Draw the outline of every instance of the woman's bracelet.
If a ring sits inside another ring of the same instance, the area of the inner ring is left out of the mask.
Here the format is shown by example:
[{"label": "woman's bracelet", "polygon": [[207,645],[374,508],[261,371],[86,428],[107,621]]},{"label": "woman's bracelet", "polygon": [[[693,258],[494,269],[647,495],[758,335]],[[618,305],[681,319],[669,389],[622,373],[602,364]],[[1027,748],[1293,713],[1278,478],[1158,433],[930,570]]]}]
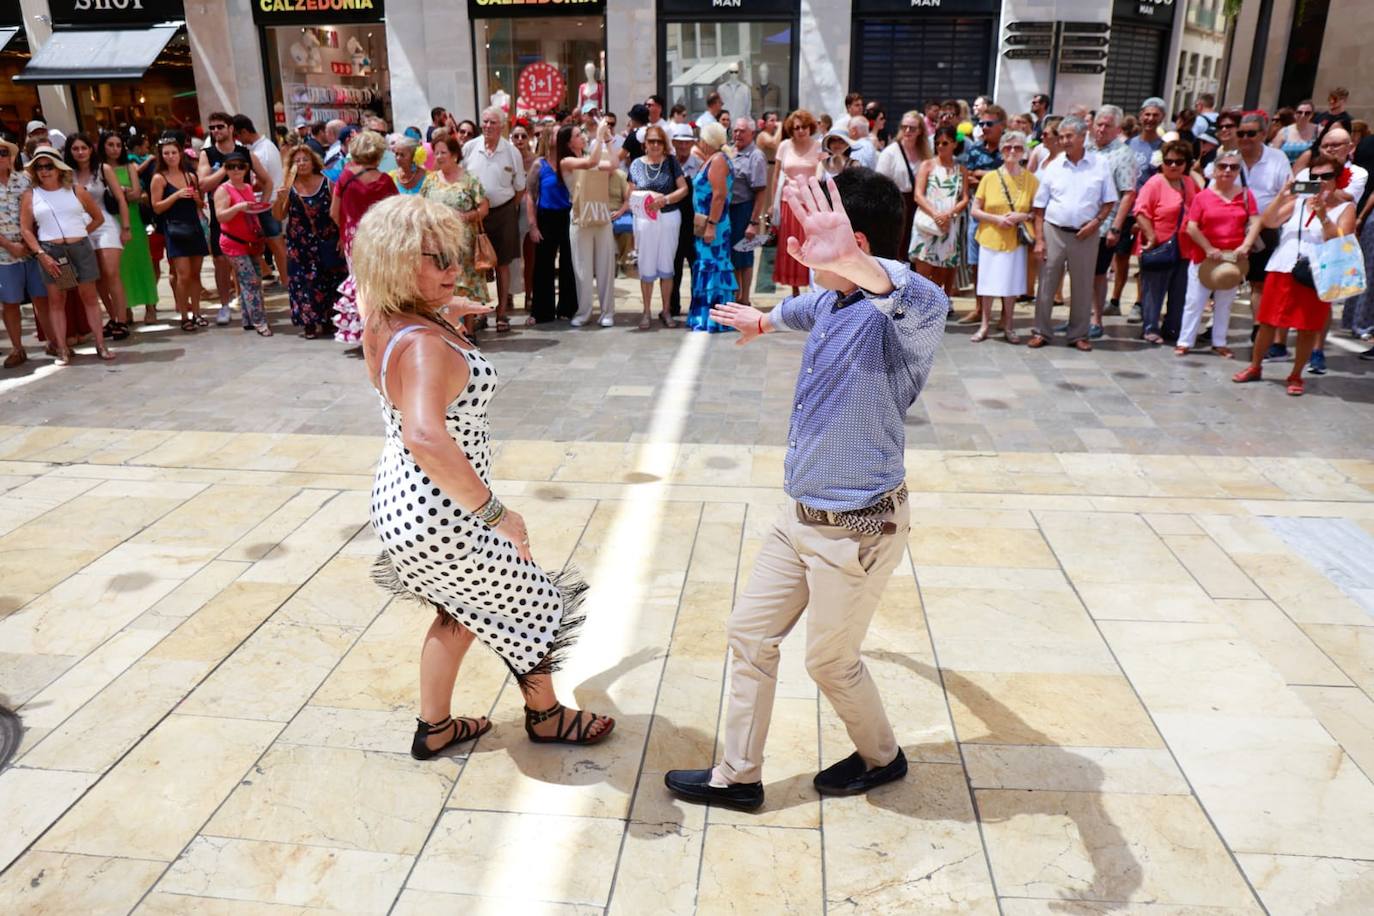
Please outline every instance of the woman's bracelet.
[{"label": "woman's bracelet", "polygon": [[506,508],[493,492],[491,493],[489,499],[473,513],[489,528],[496,528],[506,513]]}]

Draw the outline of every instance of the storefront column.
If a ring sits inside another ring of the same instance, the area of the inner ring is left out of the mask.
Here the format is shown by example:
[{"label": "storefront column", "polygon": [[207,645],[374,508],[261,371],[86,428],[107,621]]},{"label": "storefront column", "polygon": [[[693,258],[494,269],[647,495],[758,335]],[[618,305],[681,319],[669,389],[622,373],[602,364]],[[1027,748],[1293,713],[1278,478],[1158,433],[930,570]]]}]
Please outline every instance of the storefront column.
[{"label": "storefront column", "polygon": [[248,26],[252,21],[252,0],[185,0],[186,24],[197,96],[197,104],[202,124],[210,112],[219,111],[246,115],[265,132],[273,122],[267,107],[261,49],[257,29]]},{"label": "storefront column", "polygon": [[607,0],[606,20],[608,109],[617,113],[623,123],[629,108],[657,91],[657,71],[658,50],[655,45],[657,33],[654,4],[643,0]]},{"label": "storefront column", "polygon": [[477,119],[478,111],[474,89],[476,77],[470,33],[471,28],[466,5],[458,2],[436,3],[431,0],[387,0],[386,33],[394,127],[416,126],[422,130],[430,123],[430,110],[437,106],[445,108],[459,118]]},{"label": "storefront column", "polygon": [[849,90],[850,59],[852,20],[851,3],[828,0],[801,0],[797,107],[805,108],[815,113],[844,113],[844,97]]},{"label": "storefront column", "polygon": [[[39,84],[36,88],[46,124],[69,134],[79,130],[79,123],[74,100],[67,86]],[[50,10],[48,0],[20,0],[23,17],[23,26],[32,53],[46,44],[52,33]]]}]

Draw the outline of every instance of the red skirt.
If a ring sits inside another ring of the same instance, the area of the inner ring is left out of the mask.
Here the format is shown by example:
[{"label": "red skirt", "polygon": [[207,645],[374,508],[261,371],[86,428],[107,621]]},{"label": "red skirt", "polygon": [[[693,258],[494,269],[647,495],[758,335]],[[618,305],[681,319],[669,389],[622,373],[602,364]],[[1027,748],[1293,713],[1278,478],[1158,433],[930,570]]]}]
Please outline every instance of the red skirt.
[{"label": "red skirt", "polygon": [[775,266],[773,274],[775,284],[802,288],[810,285],[810,270],[792,257],[788,252],[787,238],[796,237],[799,244],[804,242],[805,238],[804,232],[799,220],[793,213],[789,205],[784,200],[780,206],[780,224],[778,228]]},{"label": "red skirt", "polygon": [[1331,305],[1318,297],[1315,290],[1295,281],[1289,272],[1270,272],[1265,275],[1264,292],[1257,320],[1260,324],[1302,331],[1320,330],[1331,316]]}]

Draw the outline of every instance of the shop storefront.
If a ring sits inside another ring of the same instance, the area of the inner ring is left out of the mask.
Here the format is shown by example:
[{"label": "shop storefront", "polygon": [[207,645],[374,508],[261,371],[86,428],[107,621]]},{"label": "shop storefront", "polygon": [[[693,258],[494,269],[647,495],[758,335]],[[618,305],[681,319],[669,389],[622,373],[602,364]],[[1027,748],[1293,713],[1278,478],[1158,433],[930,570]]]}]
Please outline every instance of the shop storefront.
[{"label": "shop storefront", "polygon": [[34,86],[14,83],[14,79],[28,64],[31,56],[26,34],[22,26],[23,15],[19,0],[0,0],[0,128],[17,137],[23,136],[26,123],[30,120],[43,118],[38,96]]},{"label": "shop storefront", "polygon": [[875,99],[884,104],[890,123],[894,113],[919,108],[926,100],[959,98],[969,100],[992,93],[998,43],[998,21],[1001,10],[1001,0],[936,0],[917,3],[912,0],[854,0],[850,85],[866,99]]},{"label": "shop storefront", "polygon": [[798,29],[798,0],[745,0],[737,4],[722,5],[719,0],[659,0],[658,14],[659,84],[668,105],[685,104],[691,119],[705,110],[707,96],[719,91],[724,107],[733,116],[761,117],[765,111],[778,111],[784,115],[793,108],[797,92]]},{"label": "shop storefront", "polygon": [[[49,0],[53,33],[11,82],[18,84],[64,84],[70,87],[80,126],[91,131],[131,126],[155,135],[167,127],[196,121],[195,86],[181,0],[109,0],[100,4],[85,0]],[[11,116],[7,108],[3,114],[7,122]]]},{"label": "shop storefront", "polygon": [[254,21],[259,27],[269,105],[274,123],[293,127],[300,118],[308,122],[338,120],[353,125],[374,114],[390,122],[390,76],[388,66],[384,0],[252,0]]},{"label": "shop storefront", "polygon": [[468,0],[476,75],[477,111],[495,104],[510,115],[539,116],[575,111],[590,106],[598,110],[609,110],[606,86],[605,0],[562,0],[558,2],[531,3],[526,0]]},{"label": "shop storefront", "polygon": [[1162,94],[1165,90],[1166,70],[1177,5],[1174,0],[1114,0],[1103,96],[1103,102],[1120,106],[1127,111],[1134,111],[1144,99]]}]

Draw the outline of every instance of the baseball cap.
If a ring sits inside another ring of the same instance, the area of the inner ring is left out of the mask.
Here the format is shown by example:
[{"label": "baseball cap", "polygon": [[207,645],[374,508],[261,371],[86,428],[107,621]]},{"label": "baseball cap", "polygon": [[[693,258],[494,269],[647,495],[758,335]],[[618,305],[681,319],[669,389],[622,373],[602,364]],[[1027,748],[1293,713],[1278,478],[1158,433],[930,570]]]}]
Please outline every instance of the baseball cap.
[{"label": "baseball cap", "polygon": [[27,123],[25,134],[28,135],[38,130],[46,130],[47,126],[46,123],[40,120],[32,120]]}]

